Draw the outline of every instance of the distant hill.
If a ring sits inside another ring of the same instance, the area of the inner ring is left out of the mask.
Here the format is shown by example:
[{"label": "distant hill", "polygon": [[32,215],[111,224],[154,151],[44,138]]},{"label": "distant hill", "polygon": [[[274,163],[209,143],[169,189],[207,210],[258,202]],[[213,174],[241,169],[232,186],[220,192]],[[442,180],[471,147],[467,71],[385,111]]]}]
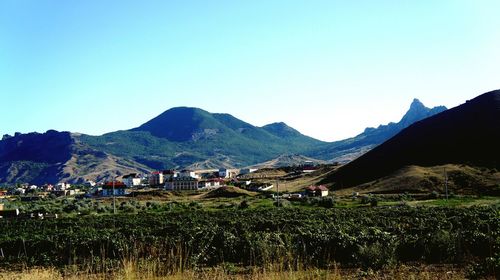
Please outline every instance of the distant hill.
[{"label": "distant hill", "polygon": [[312,148],[324,142],[312,138],[301,134],[283,123],[257,127],[242,121],[228,114],[215,114],[196,108],[181,107],[168,110],[157,117],[136,128],[126,131],[118,131],[99,136],[81,135],[80,140],[96,149],[104,151],[117,156],[130,159],[155,169],[178,168],[189,166],[200,166],[205,168],[226,167],[242,167],[265,161],[285,153],[293,153]]},{"label": "distant hill", "polygon": [[344,166],[324,181],[328,183],[333,183],[338,187],[345,187],[363,184],[386,176],[406,166],[412,165],[425,166],[431,166],[447,164],[465,164],[471,166],[481,166],[498,169],[500,165],[500,92],[498,90],[483,94],[461,105],[418,122],[411,125],[392,138],[368,152],[359,158]]},{"label": "distant hill", "polygon": [[[330,143],[324,142],[304,135],[282,122],[273,123],[262,127],[253,126],[228,114],[210,113],[199,108],[179,107],[170,109],[140,126],[129,130],[116,131],[99,136],[52,131],[45,133],[16,134],[15,136],[5,136],[0,142],[0,184],[11,184],[19,182],[42,183],[51,183],[60,181],[81,182],[88,179],[95,180],[103,180],[119,174],[176,168],[215,169],[222,167],[235,168],[260,164],[275,167],[298,164],[306,159],[320,163],[327,160],[347,161],[369,150],[394,135],[411,122],[424,118],[446,108],[440,107],[429,109],[422,105],[418,100],[414,100],[408,112],[399,123],[367,129],[362,134],[346,140]],[[285,156],[287,155],[306,155],[304,156]]]},{"label": "distant hill", "polygon": [[87,180],[104,180],[113,176],[136,172],[148,171],[148,168],[134,162],[119,158],[91,148],[81,143],[70,132],[59,132],[51,130],[43,133],[18,134],[12,137],[5,137],[0,143],[0,184],[9,184],[29,182],[34,184],[55,183],[62,181],[74,183],[81,183]]},{"label": "distant hill", "polygon": [[425,107],[418,99],[414,99],[406,113],[398,123],[390,123],[386,125],[381,125],[376,128],[366,128],[364,132],[354,137],[339,141],[324,144],[304,153],[307,156],[324,160],[329,160],[343,163],[351,161],[392,137],[408,126],[414,123],[444,111],[448,109],[444,106],[440,106],[432,108]]}]

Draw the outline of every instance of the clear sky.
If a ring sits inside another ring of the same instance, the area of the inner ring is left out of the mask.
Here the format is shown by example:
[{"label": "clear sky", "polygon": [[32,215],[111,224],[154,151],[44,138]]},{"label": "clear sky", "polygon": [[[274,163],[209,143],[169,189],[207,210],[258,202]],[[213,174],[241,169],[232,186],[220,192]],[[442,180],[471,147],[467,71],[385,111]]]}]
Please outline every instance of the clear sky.
[{"label": "clear sky", "polygon": [[176,106],[200,107],[211,112],[229,113],[254,125],[283,121],[305,134],[324,140],[338,140],[360,133],[364,128],[399,120],[416,96],[428,107],[439,105],[453,107],[484,92],[500,87],[500,1],[462,0],[323,1],[289,0],[215,1],[165,0],[158,1],[92,0],[71,1],[59,0],[2,0],[0,7],[0,133],[43,131],[50,129],[65,130],[96,135],[117,130],[136,127],[166,110]]}]

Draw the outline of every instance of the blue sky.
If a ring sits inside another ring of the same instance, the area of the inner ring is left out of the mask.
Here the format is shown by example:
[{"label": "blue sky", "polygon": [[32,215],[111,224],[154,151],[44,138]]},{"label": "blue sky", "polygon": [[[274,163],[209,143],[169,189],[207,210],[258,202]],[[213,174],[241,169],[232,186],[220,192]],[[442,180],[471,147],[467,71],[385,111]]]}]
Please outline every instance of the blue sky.
[{"label": "blue sky", "polygon": [[191,1],[187,0],[155,1],[92,1],[5,0],[0,3],[0,133],[43,131],[50,129],[96,134],[136,127],[171,107],[180,106],[200,107],[211,112],[229,113],[254,125],[283,121],[305,134],[324,140],[338,140],[360,133],[364,128],[399,120],[415,96],[428,106],[443,105],[453,107],[486,91],[500,88],[500,18],[496,15],[500,8],[500,2],[475,0],[465,1],[334,1]]}]

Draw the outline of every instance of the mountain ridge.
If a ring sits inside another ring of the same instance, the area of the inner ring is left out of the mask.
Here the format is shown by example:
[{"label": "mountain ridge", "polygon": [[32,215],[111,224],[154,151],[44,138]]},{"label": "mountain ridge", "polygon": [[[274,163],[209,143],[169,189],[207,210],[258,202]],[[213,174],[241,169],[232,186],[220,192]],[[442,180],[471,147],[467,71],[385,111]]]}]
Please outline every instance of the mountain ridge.
[{"label": "mountain ridge", "polygon": [[495,168],[500,168],[500,148],[498,144],[500,140],[500,90],[496,90],[481,95],[458,106],[425,119],[414,123],[403,130],[398,134],[357,159],[342,167],[328,178],[325,182],[337,184],[343,187],[359,185],[388,175],[408,165],[429,166],[448,164],[462,164]]},{"label": "mountain ridge", "polygon": [[363,132],[354,137],[325,144],[318,148],[307,152],[304,155],[324,160],[331,160],[346,163],[358,157],[367,151],[389,139],[411,124],[439,113],[448,109],[444,106],[438,106],[431,108],[426,107],[415,97],[407,111],[398,123],[391,122],[385,125],[380,125],[376,128],[370,127],[366,128]]},{"label": "mountain ridge", "polygon": [[[13,143],[17,143],[29,134],[17,134],[13,136],[5,136],[0,143],[0,183],[12,183],[20,180],[49,181],[62,180],[74,182],[91,179],[101,179],[125,172],[144,172],[174,168],[198,167],[209,168],[224,167],[229,168],[250,166],[278,159],[285,159],[284,155],[296,154],[308,159],[329,160],[345,156],[347,161],[354,154],[359,155],[369,150],[374,146],[386,140],[389,134],[383,132],[389,127],[394,130],[400,129],[392,124],[366,130],[356,137],[333,143],[324,142],[302,134],[282,121],[258,127],[224,113],[212,113],[195,107],[175,107],[165,111],[154,118],[135,128],[107,133],[99,136],[94,136],[78,133],[47,131],[48,135],[55,134],[66,140],[45,142],[43,134],[34,134],[33,138],[38,138],[38,145],[34,142],[25,150],[31,157],[23,158]],[[422,105],[406,119],[411,121],[423,117],[432,110]],[[54,163],[49,154],[44,156],[43,151],[56,150],[50,154],[65,156]],[[39,176],[28,176],[29,168],[33,168]],[[412,108],[418,105],[415,100],[404,118],[408,115]],[[102,172],[104,176],[98,176],[95,170]],[[118,172],[112,172],[115,166]],[[282,162],[293,162],[288,159]],[[329,151],[333,146],[334,152]]]}]

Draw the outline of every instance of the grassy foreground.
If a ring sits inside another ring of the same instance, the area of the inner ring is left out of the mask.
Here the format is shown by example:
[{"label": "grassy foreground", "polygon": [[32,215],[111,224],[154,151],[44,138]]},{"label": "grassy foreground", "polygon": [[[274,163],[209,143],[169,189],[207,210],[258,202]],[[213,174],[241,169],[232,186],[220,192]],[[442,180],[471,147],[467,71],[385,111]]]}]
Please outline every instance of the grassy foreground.
[{"label": "grassy foreground", "polygon": [[181,272],[164,276],[158,276],[153,271],[139,270],[133,265],[129,263],[116,272],[106,274],[102,273],[98,274],[94,274],[86,272],[62,272],[54,268],[38,268],[12,272],[0,272],[0,280],[68,280],[78,280],[82,279],[97,280],[112,280],[116,279],[133,280],[191,280],[204,279],[237,280],[248,280],[252,279],[261,280],[285,280],[294,279],[299,280],[319,279],[330,280],[353,279],[363,279],[384,280],[393,279],[397,280],[418,279],[440,279],[453,280],[466,279],[463,269],[451,266],[401,266],[378,271],[346,270],[334,268],[329,270],[321,269],[312,269],[296,271],[266,271],[258,270],[248,271],[244,273],[233,273],[222,268],[218,268],[202,271],[191,271]]},{"label": "grassy foreground", "polygon": [[[500,274],[500,210],[493,207],[452,208],[436,207],[406,207],[402,206],[346,209],[300,208],[235,209],[213,211],[198,209],[166,212],[92,216],[46,220],[0,220],[0,247],[5,255],[0,261],[1,268],[25,268],[41,267],[41,270],[27,270],[18,277],[35,273],[48,273],[57,279],[59,271],[73,275],[84,273],[83,278],[112,276],[121,279],[168,279],[168,277],[226,279],[310,279],[308,275],[316,275],[315,279],[338,279],[357,275],[344,271],[376,271],[369,279],[401,271],[418,279],[433,279],[418,273],[439,273],[439,271],[426,271],[421,267],[451,265],[462,267],[458,270],[452,270],[451,275],[465,275],[470,278],[493,277]],[[3,272],[4,279],[17,278],[17,272]],[[421,268],[411,270],[405,269],[408,264]]]}]

